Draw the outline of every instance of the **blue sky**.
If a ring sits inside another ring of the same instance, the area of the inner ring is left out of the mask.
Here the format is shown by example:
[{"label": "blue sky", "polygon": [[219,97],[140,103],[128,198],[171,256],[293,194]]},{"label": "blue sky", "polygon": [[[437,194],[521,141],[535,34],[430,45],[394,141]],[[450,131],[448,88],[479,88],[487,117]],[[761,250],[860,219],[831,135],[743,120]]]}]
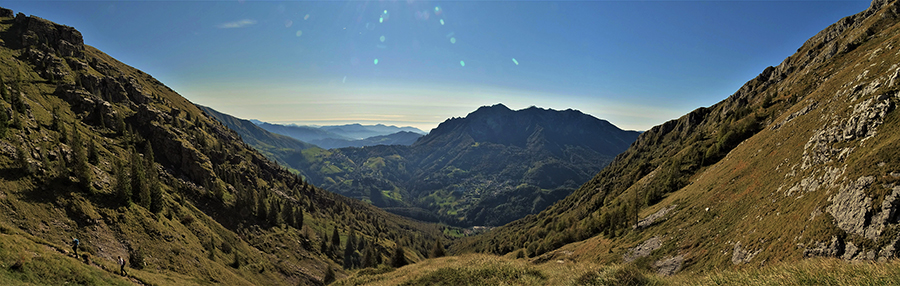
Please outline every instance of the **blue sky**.
[{"label": "blue sky", "polygon": [[0,6],[74,27],[83,33],[85,42],[130,65],[147,72],[192,101],[238,117],[278,123],[318,124],[379,123],[416,127],[428,131],[449,117],[461,117],[483,105],[502,103],[516,110],[533,106],[557,109],[578,109],[626,129],[644,130],[725,98],[768,66],[777,65],[815,34],[841,18],[865,10],[870,2],[866,1],[456,1],[379,0],[364,1],[4,1]]}]

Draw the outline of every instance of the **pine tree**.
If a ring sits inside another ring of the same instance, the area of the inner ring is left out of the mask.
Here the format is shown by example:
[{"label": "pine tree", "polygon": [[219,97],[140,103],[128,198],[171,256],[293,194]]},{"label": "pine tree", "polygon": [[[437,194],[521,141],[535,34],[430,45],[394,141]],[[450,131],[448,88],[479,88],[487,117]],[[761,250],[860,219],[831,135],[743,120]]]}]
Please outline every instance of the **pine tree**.
[{"label": "pine tree", "polygon": [[88,163],[87,153],[84,148],[82,138],[77,125],[77,121],[73,120],[72,147],[71,146],[74,159],[74,168],[75,174],[78,179],[81,186],[84,191],[93,192],[92,179],[92,171]]},{"label": "pine tree", "polygon": [[88,148],[88,162],[96,166],[99,162],[99,153],[97,149],[96,144],[93,138],[94,137],[92,137],[89,143]]},{"label": "pine tree", "polygon": [[258,192],[257,193],[257,200],[256,198],[257,206],[257,218],[261,221],[267,220],[268,210],[266,203],[266,197],[264,193],[264,191],[260,191]]},{"label": "pine tree", "polygon": [[364,268],[374,267],[377,266],[374,255],[375,255],[372,244],[367,244],[363,251],[363,257],[361,263],[361,267]]},{"label": "pine tree", "polygon": [[406,259],[405,252],[402,246],[398,243],[395,248],[391,258],[391,266],[395,268],[399,268],[404,266],[408,264],[408,262]]},{"label": "pine tree", "polygon": [[9,94],[4,81],[2,77],[0,77],[0,100],[7,101],[9,97]]},{"label": "pine tree", "polygon": [[355,264],[354,261],[355,245],[356,247],[355,236],[355,231],[351,230],[350,235],[345,243],[344,256],[343,265],[344,269],[349,269],[354,268]]},{"label": "pine tree", "polygon": [[145,147],[146,153],[145,157],[147,166],[146,165],[147,174],[148,196],[149,200],[148,204],[150,205],[149,210],[155,213],[161,213],[165,208],[165,202],[163,196],[162,184],[159,181],[159,175],[158,170],[155,165],[155,159],[153,149],[151,144],[148,140]]},{"label": "pine tree", "polygon": [[328,253],[328,239],[327,234],[323,234],[321,237],[320,246],[320,251],[325,254],[327,255]]},{"label": "pine tree", "polygon": [[150,192],[150,188],[147,182],[147,176],[145,172],[145,164],[140,155],[133,146],[131,149],[131,170],[132,200],[142,206],[149,209],[151,197]]},{"label": "pine tree", "polygon": [[440,241],[440,239],[437,239],[431,252],[430,257],[431,258],[437,258],[445,256],[445,251]]},{"label": "pine tree", "polygon": [[331,239],[330,249],[333,250],[330,252],[334,253],[340,246],[340,237],[338,232],[337,227],[335,227],[332,234]]},{"label": "pine tree", "polygon": [[26,150],[27,147],[23,145],[16,145],[17,165],[28,174],[32,173],[30,161],[30,156]]},{"label": "pine tree", "polygon": [[269,212],[268,218],[267,218],[270,225],[275,226],[279,226],[282,222],[281,218],[282,214],[281,213],[280,204],[277,199],[272,199],[269,203],[270,209],[268,210]]},{"label": "pine tree", "polygon": [[127,206],[131,204],[132,200],[132,195],[130,178],[126,172],[125,168],[121,159],[115,159],[116,165],[115,164],[116,171],[116,188],[118,196],[122,203]]},{"label": "pine tree", "polygon": [[282,213],[285,226],[286,225],[290,227],[295,227],[295,223],[294,208],[292,204],[288,201],[285,201],[283,206],[282,207]]},{"label": "pine tree", "polygon": [[5,138],[9,127],[9,115],[6,109],[1,107],[0,108],[0,139]]}]

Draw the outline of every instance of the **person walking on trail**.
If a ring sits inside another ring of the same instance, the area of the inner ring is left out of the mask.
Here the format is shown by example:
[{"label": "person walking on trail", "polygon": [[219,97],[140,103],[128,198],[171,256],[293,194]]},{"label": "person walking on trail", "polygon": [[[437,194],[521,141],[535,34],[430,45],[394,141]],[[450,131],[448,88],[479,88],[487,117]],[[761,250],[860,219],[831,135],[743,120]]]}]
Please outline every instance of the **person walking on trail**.
[{"label": "person walking on trail", "polygon": [[118,258],[118,262],[120,266],[120,269],[121,273],[123,276],[127,276],[127,274],[125,270],[125,261],[120,255]]},{"label": "person walking on trail", "polygon": [[77,238],[73,238],[72,247],[73,247],[73,251],[75,255],[76,258],[78,258],[78,252],[77,252],[80,242]]}]

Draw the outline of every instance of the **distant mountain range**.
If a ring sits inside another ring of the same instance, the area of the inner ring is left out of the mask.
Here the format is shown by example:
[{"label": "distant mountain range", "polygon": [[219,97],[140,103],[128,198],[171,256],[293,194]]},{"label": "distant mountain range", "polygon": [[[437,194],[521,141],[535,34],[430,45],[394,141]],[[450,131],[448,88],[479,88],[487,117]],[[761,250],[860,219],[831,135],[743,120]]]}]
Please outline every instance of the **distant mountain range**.
[{"label": "distant mountain range", "polygon": [[316,154],[312,150],[305,152],[302,160],[286,160],[294,169],[302,170],[309,180],[341,194],[369,201],[392,212],[428,221],[439,221],[462,226],[485,225],[500,225],[525,215],[538,212],[550,204],[564,197],[603,168],[614,156],[623,151],[637,138],[639,132],[622,130],[607,122],[574,110],[557,111],[533,107],[516,112],[499,103],[498,105],[482,107],[463,118],[449,119],[410,146],[382,146],[334,149]]},{"label": "distant mountain range", "polygon": [[390,126],[382,124],[370,125],[353,124],[325,126],[291,125],[283,125],[264,122],[256,120],[249,121],[270,132],[283,135],[327,149],[350,147],[359,147],[381,145],[410,145],[427,133],[415,127],[404,127]]}]

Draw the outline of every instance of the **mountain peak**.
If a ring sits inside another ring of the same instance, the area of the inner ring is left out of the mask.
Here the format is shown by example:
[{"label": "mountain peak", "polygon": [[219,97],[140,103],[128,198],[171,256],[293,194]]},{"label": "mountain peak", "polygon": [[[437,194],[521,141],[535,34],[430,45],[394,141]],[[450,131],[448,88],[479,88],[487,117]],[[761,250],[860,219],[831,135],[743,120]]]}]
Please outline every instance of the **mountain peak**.
[{"label": "mountain peak", "polygon": [[502,112],[508,112],[513,111],[502,103],[498,103],[490,106],[482,106],[478,108],[478,109],[468,115],[477,114],[483,114],[487,113],[490,114],[494,114]]},{"label": "mountain peak", "polygon": [[447,136],[455,138],[469,138],[475,142],[484,142],[526,148],[533,147],[557,153],[569,146],[577,146],[611,155],[621,153],[637,136],[637,132],[621,130],[608,122],[572,109],[561,111],[533,106],[526,109],[514,111],[499,103],[492,106],[483,106],[463,118],[452,118],[442,123],[414,145],[432,144],[438,142],[447,142]]}]

